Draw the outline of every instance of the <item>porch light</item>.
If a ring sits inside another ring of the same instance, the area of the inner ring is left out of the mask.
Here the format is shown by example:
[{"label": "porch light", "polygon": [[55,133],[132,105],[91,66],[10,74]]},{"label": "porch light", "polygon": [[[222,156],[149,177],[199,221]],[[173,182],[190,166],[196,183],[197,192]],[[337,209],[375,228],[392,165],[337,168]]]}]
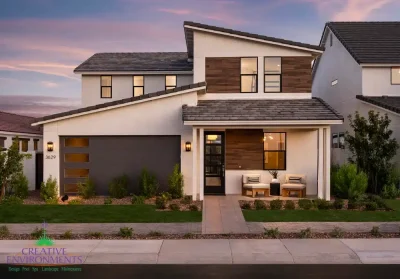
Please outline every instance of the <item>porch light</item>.
[{"label": "porch light", "polygon": [[49,141],[48,143],[47,141],[47,151],[52,152],[54,147],[53,142]]},{"label": "porch light", "polygon": [[191,150],[191,142],[187,141],[185,144],[185,150],[188,152],[192,151]]}]

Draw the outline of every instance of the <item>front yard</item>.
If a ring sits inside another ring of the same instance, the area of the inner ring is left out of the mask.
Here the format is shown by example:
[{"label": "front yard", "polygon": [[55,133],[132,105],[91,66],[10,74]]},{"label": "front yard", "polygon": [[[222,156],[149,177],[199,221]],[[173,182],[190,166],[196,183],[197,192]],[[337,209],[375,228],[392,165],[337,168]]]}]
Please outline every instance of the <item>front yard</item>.
[{"label": "front yard", "polygon": [[160,211],[156,210],[155,205],[143,205],[69,205],[65,206],[61,205],[4,205],[0,206],[0,223],[42,223],[44,219],[48,223],[161,223],[184,222],[201,222],[203,214],[199,211]]}]

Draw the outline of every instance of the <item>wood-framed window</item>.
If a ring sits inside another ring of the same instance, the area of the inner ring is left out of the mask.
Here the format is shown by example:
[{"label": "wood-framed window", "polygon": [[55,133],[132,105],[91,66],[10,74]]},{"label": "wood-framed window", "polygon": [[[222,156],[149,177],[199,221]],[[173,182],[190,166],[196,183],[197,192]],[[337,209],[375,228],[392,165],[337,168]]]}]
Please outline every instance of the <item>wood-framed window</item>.
[{"label": "wood-framed window", "polygon": [[177,85],[177,76],[175,75],[166,75],[165,78],[165,90],[171,89],[175,89]]},{"label": "wood-framed window", "polygon": [[112,76],[101,76],[101,98],[112,98]]},{"label": "wood-framed window", "polygon": [[241,66],[240,75],[240,92],[243,93],[257,93],[258,91],[258,57],[244,57],[240,59],[240,68]]},{"label": "wood-framed window", "polygon": [[140,96],[144,94],[144,76],[133,76],[133,96],[135,97]]},{"label": "wood-framed window", "polygon": [[264,170],[286,170],[286,132],[265,132],[263,142],[264,140]]},{"label": "wood-framed window", "polygon": [[39,139],[35,139],[33,140],[34,142],[34,151],[37,151],[38,149],[38,145]]},{"label": "wood-framed window", "polygon": [[282,60],[281,57],[264,57],[264,93],[271,93],[282,92],[282,77],[281,64]]},{"label": "wood-framed window", "polygon": [[391,70],[391,84],[394,85],[400,85],[400,67],[392,67]]},{"label": "wood-framed window", "polygon": [[5,142],[7,138],[5,137],[0,137],[0,150],[1,150],[5,148]]},{"label": "wood-framed window", "polygon": [[30,139],[24,138],[18,138],[18,140],[17,142],[17,138],[12,138],[13,142],[13,144],[17,144],[18,145],[18,149],[23,152],[27,152],[29,149],[28,144]]}]

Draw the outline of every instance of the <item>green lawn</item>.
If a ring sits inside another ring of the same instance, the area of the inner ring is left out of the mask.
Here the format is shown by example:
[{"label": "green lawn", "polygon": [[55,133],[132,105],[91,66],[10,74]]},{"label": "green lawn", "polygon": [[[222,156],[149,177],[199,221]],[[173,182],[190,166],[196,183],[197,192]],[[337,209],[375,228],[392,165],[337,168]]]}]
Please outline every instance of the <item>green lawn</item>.
[{"label": "green lawn", "polygon": [[202,218],[201,212],[181,211],[156,211],[155,206],[149,205],[12,205],[6,206],[0,206],[0,223],[40,223],[44,220],[48,223],[161,223],[184,222],[201,222]]},{"label": "green lawn", "polygon": [[375,222],[373,221],[381,222],[400,221],[400,200],[388,200],[387,202],[390,207],[396,211],[358,211],[336,210],[243,210],[243,214],[246,221],[251,222],[325,222]]}]

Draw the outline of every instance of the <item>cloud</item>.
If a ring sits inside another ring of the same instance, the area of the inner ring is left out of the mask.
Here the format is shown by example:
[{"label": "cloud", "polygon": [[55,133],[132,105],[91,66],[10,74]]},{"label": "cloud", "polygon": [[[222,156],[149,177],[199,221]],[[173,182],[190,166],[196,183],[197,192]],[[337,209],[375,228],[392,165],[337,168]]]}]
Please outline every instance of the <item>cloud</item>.
[{"label": "cloud", "polygon": [[53,66],[46,65],[46,63],[40,62],[36,64],[26,64],[22,61],[0,61],[0,70],[17,71],[23,71],[41,73],[41,74],[57,76],[79,81],[80,79],[74,76],[72,70],[74,67],[72,66],[68,68],[67,65]]},{"label": "cloud", "polygon": [[170,9],[160,8],[159,11],[173,14],[180,15],[187,15],[192,13],[192,11],[191,10],[179,9]]},{"label": "cloud", "polygon": [[48,81],[43,81],[42,80],[41,85],[48,88],[55,88],[59,86],[57,83]]}]

